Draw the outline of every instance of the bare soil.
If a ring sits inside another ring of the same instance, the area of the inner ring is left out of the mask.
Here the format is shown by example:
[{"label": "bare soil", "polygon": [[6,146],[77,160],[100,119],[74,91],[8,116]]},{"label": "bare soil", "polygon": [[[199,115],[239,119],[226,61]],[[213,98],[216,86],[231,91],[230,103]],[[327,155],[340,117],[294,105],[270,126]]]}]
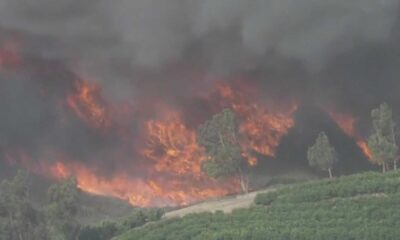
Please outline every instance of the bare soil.
[{"label": "bare soil", "polygon": [[247,208],[252,205],[257,194],[276,190],[274,188],[270,188],[270,189],[254,192],[249,193],[249,194],[233,196],[215,200],[212,200],[193,205],[180,209],[168,212],[164,215],[164,218],[182,217],[188,214],[196,213],[221,211],[226,213],[230,213],[235,209],[243,208]]}]

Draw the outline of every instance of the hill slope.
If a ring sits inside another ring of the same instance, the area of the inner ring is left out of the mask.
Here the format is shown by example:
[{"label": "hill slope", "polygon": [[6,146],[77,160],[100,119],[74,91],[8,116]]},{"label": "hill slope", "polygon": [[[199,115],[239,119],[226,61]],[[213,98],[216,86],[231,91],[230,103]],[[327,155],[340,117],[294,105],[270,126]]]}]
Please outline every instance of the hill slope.
[{"label": "hill slope", "polygon": [[394,172],[384,175],[373,173],[367,173],[340,178],[332,181],[326,180],[311,183],[295,185],[280,189],[275,192],[271,192],[258,195],[254,201],[258,204],[246,209],[235,210],[228,214],[222,212],[193,214],[180,218],[165,219],[130,231],[114,239],[117,240],[133,240],[137,239],[146,240],[213,240],[256,239],[262,240],[266,239],[273,240],[290,239],[303,240],[322,239],[326,240],[333,239],[374,239],[378,240],[393,239],[399,239],[400,233],[400,172]]},{"label": "hill slope", "polygon": [[183,217],[189,214],[198,213],[209,212],[213,212],[221,211],[225,213],[231,213],[234,209],[243,208],[247,208],[252,205],[257,194],[275,190],[271,187],[270,189],[262,191],[257,192],[253,192],[245,195],[241,195],[223,198],[221,199],[208,201],[183,208],[178,210],[167,212],[164,216],[164,218],[168,218]]}]

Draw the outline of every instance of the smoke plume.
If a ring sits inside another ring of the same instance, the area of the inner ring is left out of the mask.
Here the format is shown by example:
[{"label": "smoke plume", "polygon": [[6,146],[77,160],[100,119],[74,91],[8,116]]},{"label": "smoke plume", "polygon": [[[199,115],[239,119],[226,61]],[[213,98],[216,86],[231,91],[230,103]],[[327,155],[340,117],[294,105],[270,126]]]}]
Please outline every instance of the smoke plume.
[{"label": "smoke plume", "polygon": [[[256,0],[252,1],[230,0],[113,0],[83,0],[79,1],[61,0],[0,0],[0,153],[8,164],[18,163],[41,172],[52,172],[61,177],[70,173],[87,176],[80,186],[93,186],[96,175],[108,180],[109,188],[93,192],[127,198],[134,204],[148,205],[171,203],[186,203],[200,198],[224,194],[217,188],[195,194],[206,185],[216,184],[200,175],[198,168],[202,158],[186,159],[199,153],[195,141],[195,128],[224,107],[232,107],[244,123],[242,127],[247,142],[244,147],[260,160],[273,158],[271,165],[294,163],[305,167],[305,150],[312,142],[319,131],[328,131],[339,149],[343,163],[339,168],[342,173],[350,172],[367,162],[363,141],[369,132],[369,111],[384,101],[398,109],[400,85],[398,69],[400,65],[399,32],[399,0]],[[191,198],[181,198],[184,182],[195,175]],[[143,188],[142,184],[147,186],[142,198],[123,193],[128,188]],[[158,184],[168,179],[174,192],[166,197]],[[183,169],[175,169],[174,160],[183,156]],[[268,136],[264,138],[253,129],[253,125],[259,126]],[[158,160],[164,157],[168,164],[161,166]],[[130,181],[135,182],[135,186],[125,184]],[[165,173],[162,167],[168,168],[170,172]],[[261,143],[270,150],[260,148]],[[113,190],[118,183],[121,189]],[[234,191],[229,183],[227,189]],[[189,151],[184,146],[193,146]]]}]

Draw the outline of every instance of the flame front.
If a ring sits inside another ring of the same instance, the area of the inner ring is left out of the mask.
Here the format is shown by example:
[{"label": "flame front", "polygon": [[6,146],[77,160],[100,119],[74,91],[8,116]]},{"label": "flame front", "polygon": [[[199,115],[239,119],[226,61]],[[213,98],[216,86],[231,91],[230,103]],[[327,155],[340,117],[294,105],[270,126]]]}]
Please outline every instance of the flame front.
[{"label": "flame front", "polygon": [[354,139],[359,147],[367,158],[372,161],[372,153],[366,141],[358,134],[356,130],[355,125],[357,123],[357,119],[352,116],[348,114],[344,114],[338,113],[331,111],[328,112],[334,121],[335,121],[345,134]]},{"label": "flame front", "polygon": [[170,112],[164,121],[160,121],[150,120],[144,123],[144,130],[145,146],[142,151],[142,156],[147,166],[142,174],[146,176],[145,178],[137,178],[130,176],[128,172],[121,172],[116,176],[109,178],[100,177],[90,169],[76,163],[70,165],[71,161],[60,161],[53,165],[50,170],[55,178],[62,179],[71,176],[75,176],[81,189],[91,193],[112,196],[129,201],[132,205],[139,206],[184,205],[197,201],[213,197],[222,196],[229,193],[238,192],[238,185],[236,181],[232,179],[222,182],[218,182],[204,175],[201,171],[201,163],[205,158],[202,150],[196,143],[196,137],[195,132],[187,129],[181,120],[178,113]]},{"label": "flame front", "polygon": [[297,104],[290,104],[287,106],[283,106],[277,111],[272,111],[267,105],[263,105],[255,101],[251,101],[250,97],[238,91],[227,85],[218,85],[218,91],[222,98],[222,104],[233,109],[240,119],[240,124],[239,128],[242,135],[240,143],[243,150],[243,156],[248,159],[249,164],[253,166],[257,164],[257,159],[251,154],[254,152],[267,156],[275,156],[275,151],[280,142],[282,137],[287,134],[288,130],[294,126],[293,114],[297,108]]},{"label": "flame front", "polygon": [[[59,132],[54,133],[56,137],[67,135],[71,132],[72,139],[53,143],[45,141],[41,148],[33,150],[26,146],[0,146],[7,163],[11,165],[19,165],[37,173],[60,180],[71,176],[76,178],[80,188],[87,192],[119,198],[127,201],[136,206],[184,205],[209,198],[222,196],[240,191],[240,183],[234,177],[224,180],[214,180],[204,174],[201,169],[202,163],[207,159],[203,150],[196,142],[196,125],[184,122],[189,114],[174,104],[166,102],[161,107],[157,104],[164,99],[151,99],[147,102],[141,102],[134,99],[121,103],[117,103],[105,98],[99,85],[75,74],[71,74],[71,79],[66,78],[56,82],[50,73],[50,77],[36,80],[38,85],[38,100],[45,102],[55,120],[52,126],[59,128]],[[242,148],[242,154],[251,166],[257,166],[257,155],[273,156],[282,138],[294,124],[292,114],[296,108],[293,103],[274,111],[266,102],[259,101],[247,93],[241,92],[229,85],[230,81],[217,85],[198,99],[215,108],[213,114],[227,107],[234,110],[239,120],[240,144]],[[12,43],[0,44],[0,69],[14,67],[23,62],[18,47]],[[39,68],[34,74],[51,71],[46,68]],[[208,112],[204,119],[212,118],[212,113]],[[218,100],[213,99],[216,93]]]},{"label": "flame front", "polygon": [[165,122],[151,120],[145,123],[145,127],[147,135],[146,147],[144,148],[142,153],[145,158],[155,163],[155,171],[160,172],[169,172],[180,175],[190,174],[195,177],[201,177],[201,164],[205,159],[203,151],[196,143],[196,132],[189,130],[182,122],[178,112],[169,112]]},{"label": "flame front", "polygon": [[98,86],[89,83],[89,82],[79,79],[75,81],[76,93],[69,96],[67,100],[68,106],[74,111],[77,116],[85,121],[95,128],[108,127],[111,123],[108,117],[107,109],[100,103],[100,99],[101,100]]},{"label": "flame front", "polygon": [[[293,113],[297,110],[298,103],[287,98],[281,99],[277,102],[259,92],[259,79],[242,79],[243,75],[225,79],[215,79],[209,84],[208,79],[210,75],[198,78],[196,72],[195,82],[179,89],[189,90],[179,94],[163,93],[160,89],[168,85],[167,91],[175,91],[175,82],[169,82],[171,76],[167,76],[165,86],[144,85],[144,81],[153,77],[146,71],[139,71],[135,77],[144,79],[132,79],[135,94],[124,97],[116,97],[109,92],[105,96],[100,81],[90,81],[91,77],[84,77],[70,69],[66,61],[49,57],[39,56],[29,49],[30,45],[21,45],[30,41],[20,34],[13,37],[0,39],[0,71],[4,88],[0,95],[6,104],[13,102],[17,103],[15,110],[5,114],[6,127],[14,126],[13,120],[19,120],[15,132],[5,131],[5,137],[0,138],[0,153],[7,164],[21,166],[39,174],[61,180],[72,176],[76,178],[81,189],[91,193],[116,197],[128,201],[135,206],[150,206],[183,205],[209,198],[239,192],[240,184],[234,177],[223,181],[211,179],[202,172],[201,165],[207,158],[203,150],[196,142],[196,129],[200,123],[226,108],[232,109],[238,118],[241,153],[250,166],[256,166],[263,156],[274,158],[278,147],[283,138],[294,125]],[[345,133],[354,139],[367,157],[372,158],[366,142],[355,129],[356,119],[350,115],[338,114],[331,111],[331,116]],[[192,76],[190,69],[177,69],[170,72]],[[194,94],[193,88],[200,88],[201,95]],[[198,114],[194,117],[190,114],[194,110]],[[188,107],[192,102],[201,104]],[[205,110],[195,108],[203,105]],[[144,94],[138,92],[142,88]]]},{"label": "flame front", "polygon": [[[140,126],[139,154],[136,158],[141,158],[140,169],[141,178],[130,174],[128,165],[125,171],[120,169],[114,177],[101,177],[91,168],[73,161],[61,160],[52,165],[51,170],[53,176],[60,179],[70,176],[76,176],[80,188],[88,192],[104,195],[108,195],[127,200],[134,205],[140,206],[169,205],[182,205],[212,197],[220,196],[240,191],[239,182],[234,178],[223,181],[216,181],[205,175],[201,170],[201,163],[206,160],[204,152],[196,142],[196,131],[187,127],[183,120],[182,113],[164,105],[156,118],[143,120]],[[240,119],[241,144],[244,156],[253,167],[257,164],[257,159],[253,153],[273,156],[280,140],[294,124],[292,117],[295,107],[291,107],[287,110],[276,113],[268,110],[267,106],[251,102],[249,98],[227,86],[220,85],[217,90],[225,105],[220,107],[231,107],[237,114]],[[97,96],[99,91],[95,86],[83,81],[78,83],[77,92],[69,97],[67,101],[69,106],[81,120],[96,128],[105,128],[113,122],[109,118],[108,112]]]}]

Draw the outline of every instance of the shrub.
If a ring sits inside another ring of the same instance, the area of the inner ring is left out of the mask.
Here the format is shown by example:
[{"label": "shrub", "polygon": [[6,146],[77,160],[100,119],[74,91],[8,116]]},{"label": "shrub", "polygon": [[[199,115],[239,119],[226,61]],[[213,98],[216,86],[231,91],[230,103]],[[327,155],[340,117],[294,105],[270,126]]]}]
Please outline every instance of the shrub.
[{"label": "shrub", "polygon": [[273,203],[277,198],[278,197],[278,193],[276,192],[268,192],[270,193],[258,194],[256,197],[254,201],[257,204],[265,205],[269,205]]},{"label": "shrub", "polygon": [[[180,218],[159,221],[142,227],[133,229],[117,238],[116,240],[238,240],[244,239],[249,240],[321,240],[359,240],[363,239],[374,240],[389,240],[399,239],[400,233],[400,224],[398,220],[400,213],[400,192],[398,191],[400,183],[400,174],[396,173],[384,175],[367,173],[338,179],[333,181],[324,181],[298,185],[259,195],[255,198],[256,205],[248,209],[236,209],[230,215],[219,212],[214,214],[209,213],[193,214]],[[386,195],[374,195],[382,192]],[[362,193],[363,197],[355,197]]]}]

